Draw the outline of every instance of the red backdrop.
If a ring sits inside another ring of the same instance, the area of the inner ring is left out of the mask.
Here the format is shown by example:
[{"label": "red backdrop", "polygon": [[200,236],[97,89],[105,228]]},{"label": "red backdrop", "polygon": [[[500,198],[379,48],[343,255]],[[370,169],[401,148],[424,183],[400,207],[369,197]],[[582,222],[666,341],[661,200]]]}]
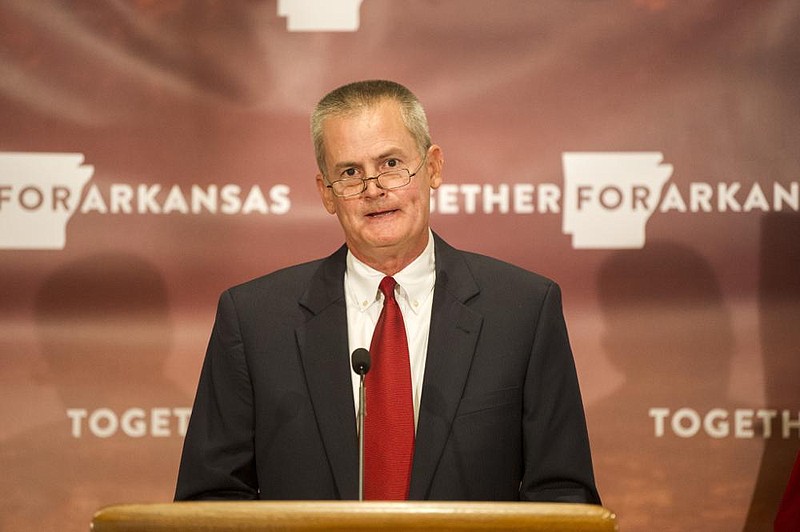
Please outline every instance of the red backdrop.
[{"label": "red backdrop", "polygon": [[763,530],[770,525],[800,440],[800,331],[800,182],[797,175],[800,125],[800,7],[795,1],[582,1],[370,0],[302,10],[302,1],[130,0],[117,2],[4,0],[0,7],[0,472],[0,521],[4,530],[43,529],[85,530],[93,511],[106,504],[171,500],[182,438],[219,291],[229,286],[289,264],[324,256],[340,246],[342,232],[317,199],[307,115],[322,93],[354,79],[391,78],[412,88],[427,107],[433,138],[445,151],[444,187],[434,195],[433,228],[455,246],[489,254],[555,278],[563,287],[567,318],[585,401],[599,489],[625,530]]}]

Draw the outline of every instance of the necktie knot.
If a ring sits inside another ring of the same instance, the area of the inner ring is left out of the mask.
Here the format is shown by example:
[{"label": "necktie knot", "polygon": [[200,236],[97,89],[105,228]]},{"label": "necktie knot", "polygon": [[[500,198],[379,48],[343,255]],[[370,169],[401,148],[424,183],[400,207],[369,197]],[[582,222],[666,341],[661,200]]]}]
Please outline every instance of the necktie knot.
[{"label": "necktie knot", "polygon": [[388,300],[394,299],[394,289],[397,283],[394,278],[390,276],[387,276],[382,279],[379,286],[379,289],[383,294],[387,301]]}]

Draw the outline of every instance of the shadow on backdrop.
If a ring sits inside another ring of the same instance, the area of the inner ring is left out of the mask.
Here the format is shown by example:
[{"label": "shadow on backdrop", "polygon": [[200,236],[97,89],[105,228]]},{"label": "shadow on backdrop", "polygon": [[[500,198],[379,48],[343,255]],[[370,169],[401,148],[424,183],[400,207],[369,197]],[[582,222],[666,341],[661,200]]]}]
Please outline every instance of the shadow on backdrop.
[{"label": "shadow on backdrop", "polygon": [[[624,383],[613,393],[588,410],[596,466],[606,484],[600,487],[606,505],[618,512],[621,528],[628,530],[720,530],[740,529],[750,491],[742,463],[747,449],[753,457],[758,453],[752,442],[742,445],[731,437],[712,439],[700,426],[694,434],[680,436],[671,428],[671,418],[665,418],[660,436],[651,408],[667,408],[671,414],[686,406],[702,417],[712,408],[730,406],[727,397],[733,348],[732,326],[715,273],[709,264],[689,247],[665,241],[651,241],[644,249],[615,252],[601,266],[597,280],[604,325],[602,346],[609,360],[624,376]],[[691,428],[691,423],[684,420],[682,428]]]},{"label": "shadow on backdrop", "polygon": [[[163,375],[163,364],[170,351],[172,334],[166,289],[160,272],[146,261],[131,255],[101,254],[68,263],[45,280],[35,297],[37,333],[46,367],[41,378],[57,392],[62,401],[61,409],[48,417],[62,420],[43,424],[4,443],[0,449],[0,493],[0,530],[87,530],[92,513],[103,505],[122,502],[171,501],[182,439],[178,434],[178,421],[171,415],[175,407],[189,407],[190,400]],[[77,422],[68,415],[69,408],[86,412]],[[90,420],[95,413],[94,430]]]},{"label": "shadow on backdrop", "polygon": [[[772,213],[762,217],[759,296],[760,326],[765,383],[766,405],[771,409],[791,411],[791,420],[796,421],[800,404],[800,302],[800,215],[786,213]],[[764,523],[774,519],[800,445],[797,428],[793,428],[789,438],[783,438],[779,431],[766,441],[761,458],[759,472],[749,511],[745,531],[750,532],[766,530]]]}]

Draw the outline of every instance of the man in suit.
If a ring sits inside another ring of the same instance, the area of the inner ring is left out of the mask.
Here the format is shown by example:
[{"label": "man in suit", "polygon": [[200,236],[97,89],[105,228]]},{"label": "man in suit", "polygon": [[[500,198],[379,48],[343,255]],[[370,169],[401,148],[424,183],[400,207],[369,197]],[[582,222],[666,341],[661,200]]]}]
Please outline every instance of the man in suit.
[{"label": "man in suit", "polygon": [[[328,258],[278,271],[223,292],[221,297],[185,442],[175,499],[356,499],[358,494],[357,375],[351,370],[349,353],[360,347],[377,349],[373,334],[381,325],[385,310],[397,302],[405,329],[401,337],[405,391],[392,391],[390,408],[384,412],[367,397],[368,421],[385,423],[381,429],[365,428],[365,438],[372,438],[364,463],[373,467],[386,454],[407,471],[398,494],[377,493],[374,498],[453,500],[519,500],[599,503],[578,383],[562,311],[559,287],[550,280],[494,259],[453,249],[429,229],[430,191],[442,183],[442,148],[431,143],[424,111],[415,96],[403,86],[386,80],[353,83],[332,91],[318,103],[311,120],[319,171],[315,181],[325,209],[339,218],[346,244]],[[412,446],[402,448],[391,440],[396,411],[406,409]],[[368,391],[373,372],[380,371],[383,354],[373,352],[373,369],[366,375]]]}]

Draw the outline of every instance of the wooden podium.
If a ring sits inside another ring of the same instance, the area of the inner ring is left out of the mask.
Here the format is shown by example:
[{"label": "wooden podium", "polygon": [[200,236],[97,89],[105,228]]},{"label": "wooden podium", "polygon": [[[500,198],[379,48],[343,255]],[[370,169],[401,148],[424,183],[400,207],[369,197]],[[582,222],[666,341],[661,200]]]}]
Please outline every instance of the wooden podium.
[{"label": "wooden podium", "polygon": [[260,501],[256,502],[187,502],[156,504],[136,504],[109,506],[98,511],[92,519],[91,530],[95,532],[165,532],[188,531],[224,532],[269,531],[376,531],[419,530],[504,531],[518,530],[560,532],[610,532],[618,530],[615,514],[600,506],[578,504],[513,502],[509,503],[481,502],[366,502],[344,501]]}]

